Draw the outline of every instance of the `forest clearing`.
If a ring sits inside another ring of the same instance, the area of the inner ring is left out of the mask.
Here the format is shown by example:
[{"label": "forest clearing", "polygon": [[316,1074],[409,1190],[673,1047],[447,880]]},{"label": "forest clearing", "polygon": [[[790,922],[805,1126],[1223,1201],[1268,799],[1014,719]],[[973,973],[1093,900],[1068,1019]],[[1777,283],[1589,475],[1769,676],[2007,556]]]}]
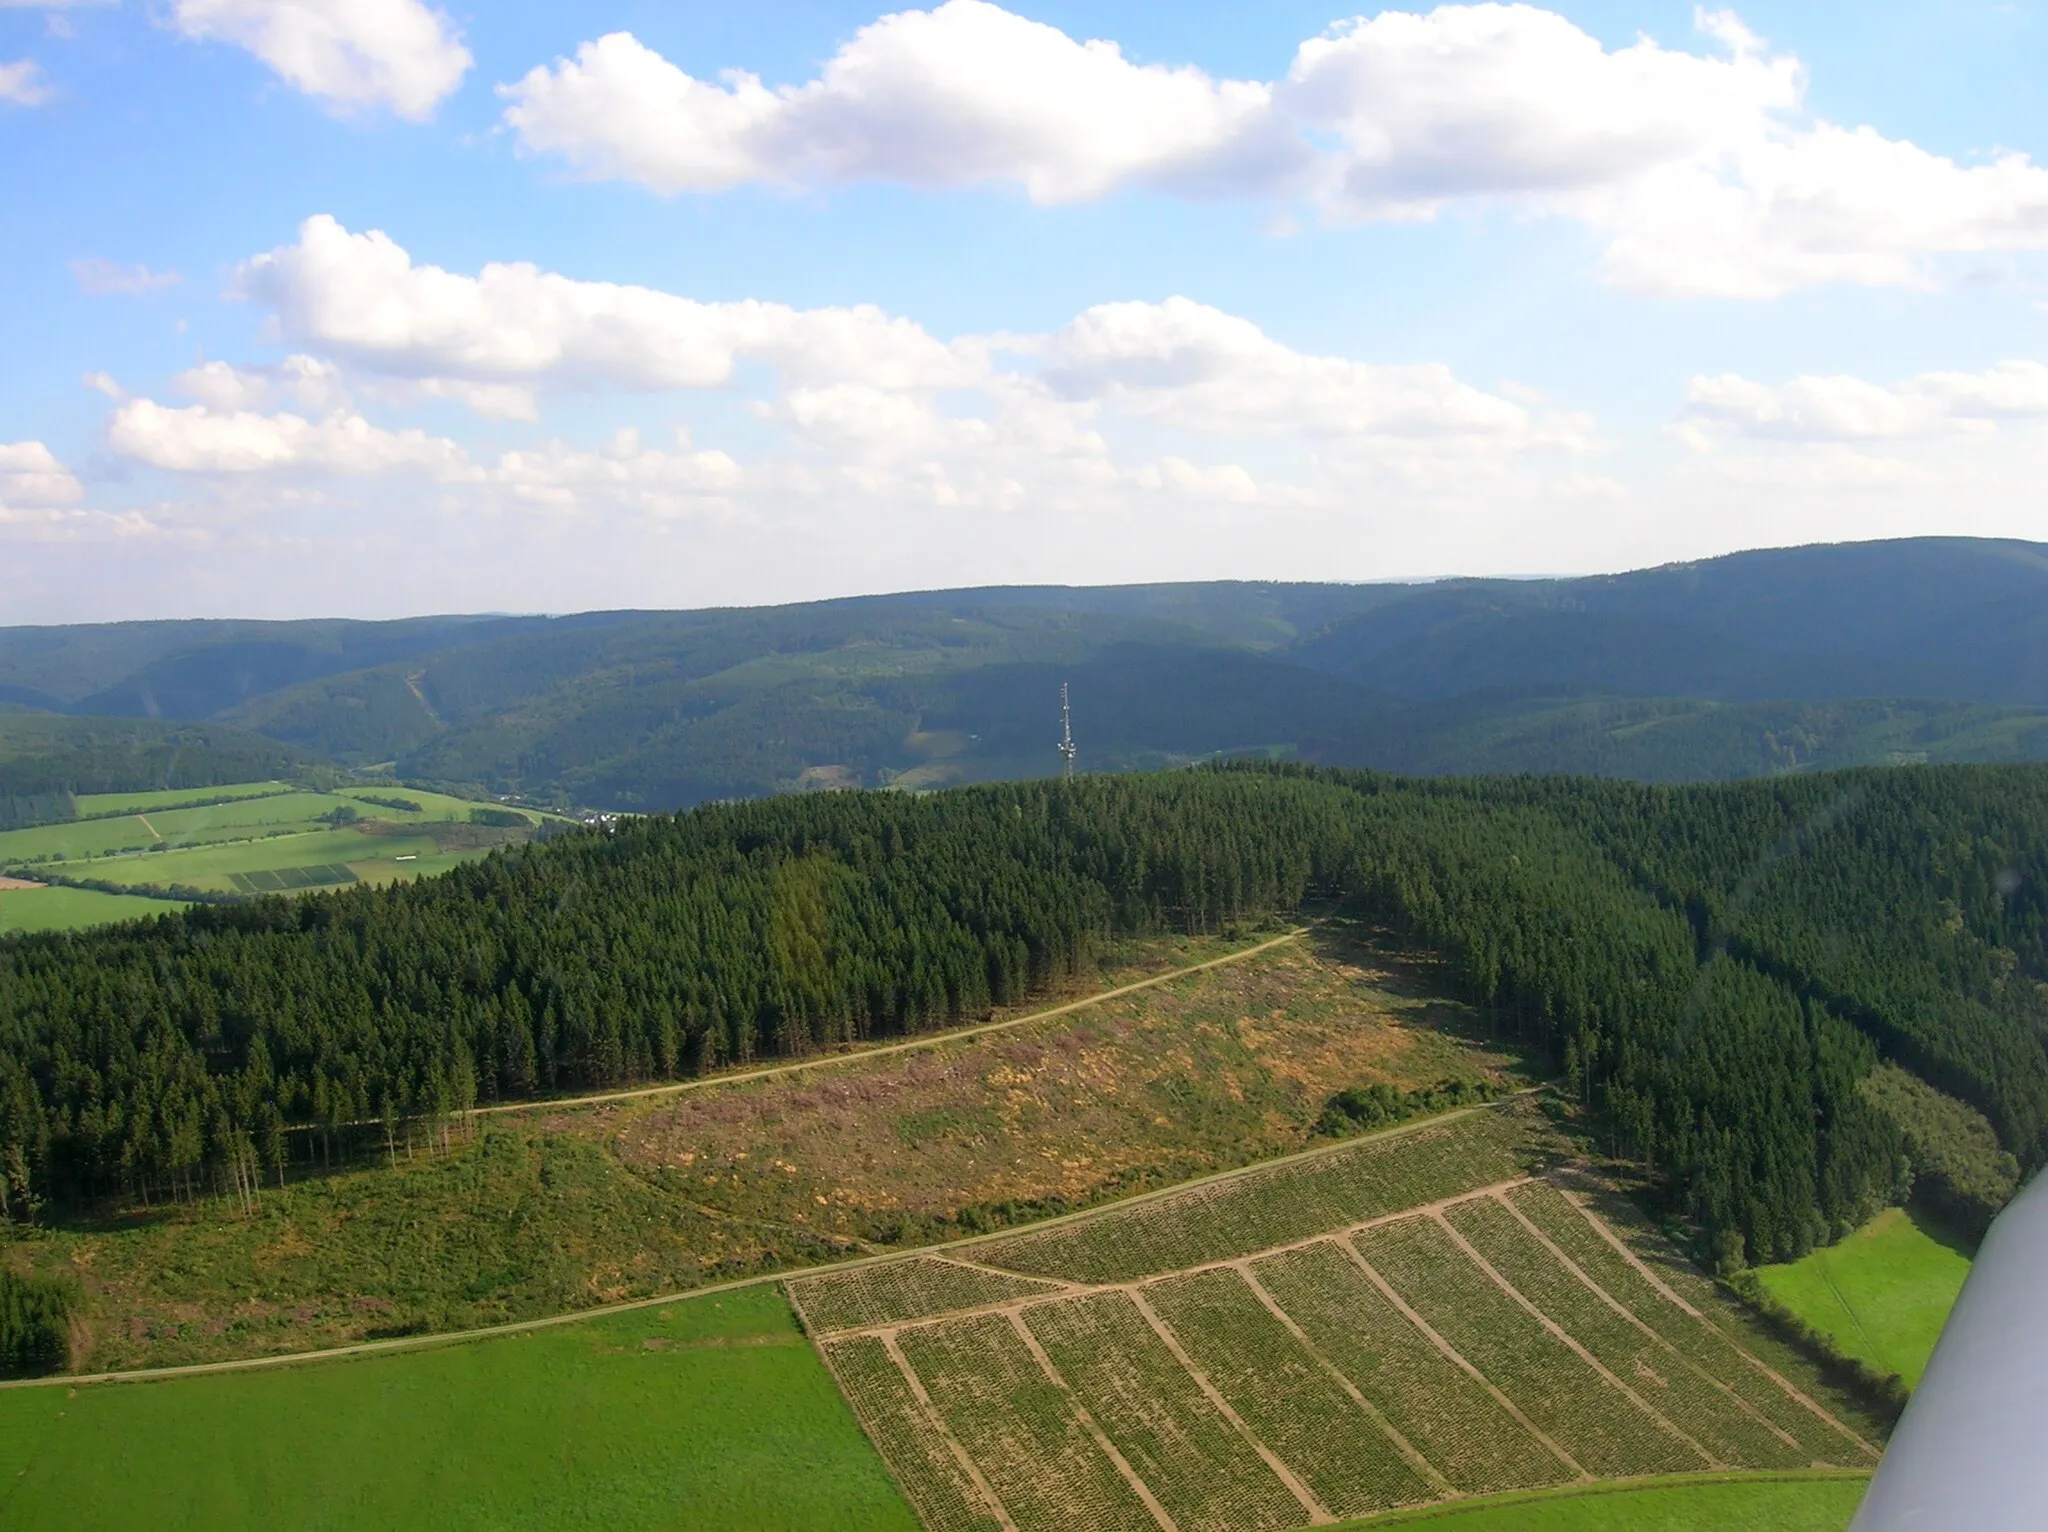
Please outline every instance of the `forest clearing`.
[{"label": "forest clearing", "polygon": [[[369,1142],[355,1161],[264,1189],[246,1213],[224,1217],[218,1201],[122,1206],[54,1228],[19,1230],[8,1254],[22,1268],[79,1281],[92,1299],[71,1371],[175,1365],[321,1348],[417,1330],[460,1330],[931,1243],[1067,1212],[1315,1145],[1323,1106],[1335,1091],[1375,1083],[1425,1090],[1448,1078],[1504,1092],[1534,1078],[1417,957],[1376,949],[1365,929],[1336,921],[1274,946],[1271,937],[1150,939],[1121,944],[1065,992],[995,1013],[1003,1030],[921,1038],[915,1051],[814,1058],[812,1067],[595,1105],[538,1104],[482,1119],[447,1147]],[[475,1271],[494,1273],[491,1291],[478,1292]]]},{"label": "forest clearing", "polygon": [[1191,1189],[892,1264],[790,1280],[787,1288],[849,1399],[930,1529],[1017,1532],[1074,1528],[1284,1529],[1478,1495],[1661,1474],[1870,1468],[1884,1427],[1705,1281],[1623,1201],[1568,1167],[1569,1148],[1526,1097]]}]

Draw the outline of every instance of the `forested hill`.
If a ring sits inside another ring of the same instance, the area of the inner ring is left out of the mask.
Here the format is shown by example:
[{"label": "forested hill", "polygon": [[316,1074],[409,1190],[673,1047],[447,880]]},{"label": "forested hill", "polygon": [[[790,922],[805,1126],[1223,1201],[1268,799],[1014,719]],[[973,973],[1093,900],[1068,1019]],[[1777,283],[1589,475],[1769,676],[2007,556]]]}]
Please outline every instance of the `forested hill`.
[{"label": "forested hill", "polygon": [[1059,684],[1069,683],[1085,768],[1142,770],[1226,753],[1419,773],[1558,771],[1680,782],[1897,762],[2048,760],[2048,547],[2017,542],[1923,539],[1749,553],[1608,578],[1358,585],[1229,582],[1102,588],[996,588],[848,599],[776,608],[359,622],[171,622],[0,630],[0,703],[57,714],[211,723],[250,730],[338,767],[389,765],[398,776],[587,807],[642,811],[826,785],[913,786],[1036,775],[1054,766]]},{"label": "forested hill", "polygon": [[135,927],[0,943],[0,1162],[21,1167],[15,1192],[62,1200],[122,1189],[161,1195],[317,1154],[359,1123],[451,1114],[478,1102],[684,1076],[731,1062],[940,1027],[1029,994],[1120,933],[1213,930],[1343,903],[1437,951],[1497,1024],[1545,1050],[1617,1152],[1642,1160],[1732,1258],[1794,1255],[1902,1191],[1919,1149],[1893,1091],[1872,1088],[1881,1060],[1906,1067],[1941,1111],[1988,1117],[2006,1150],[2034,1165],[2047,1143],[2048,769],[1910,769],[1682,789],[1528,779],[1421,782],[1277,766],[968,787],[926,796],[851,792],[725,805],[572,834],[412,885],[189,911]]}]

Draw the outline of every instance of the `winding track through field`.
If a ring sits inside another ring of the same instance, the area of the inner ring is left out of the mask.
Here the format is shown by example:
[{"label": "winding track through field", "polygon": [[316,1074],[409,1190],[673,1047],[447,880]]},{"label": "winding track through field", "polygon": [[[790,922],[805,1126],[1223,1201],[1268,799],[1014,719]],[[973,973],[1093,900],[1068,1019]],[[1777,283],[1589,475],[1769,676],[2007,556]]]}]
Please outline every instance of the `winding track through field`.
[{"label": "winding track through field", "polygon": [[1179,978],[1239,962],[1300,939],[1311,928],[1302,927],[1247,948],[1047,1008],[996,1021],[929,1034],[901,1042],[858,1048],[790,1063],[647,1087],[575,1097],[502,1104],[473,1109],[476,1116],[573,1108],[670,1095],[785,1076],[811,1070],[923,1050],[974,1039],[1070,1013],[1167,983]]}]

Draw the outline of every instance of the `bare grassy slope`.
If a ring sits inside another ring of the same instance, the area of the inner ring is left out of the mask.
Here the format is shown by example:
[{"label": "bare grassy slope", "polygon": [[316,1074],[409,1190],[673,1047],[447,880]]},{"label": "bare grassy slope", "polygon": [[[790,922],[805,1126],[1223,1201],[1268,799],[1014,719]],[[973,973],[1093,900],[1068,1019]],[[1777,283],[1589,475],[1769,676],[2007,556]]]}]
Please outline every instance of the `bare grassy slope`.
[{"label": "bare grassy slope", "polygon": [[[11,1265],[76,1274],[92,1297],[72,1361],[80,1370],[162,1365],[301,1350],[386,1335],[457,1329],[552,1313],[957,1236],[1303,1147],[1330,1092],[1359,1083],[1427,1084],[1448,1075],[1517,1083],[1514,1061],[1474,1032],[1466,1011],[1431,994],[1428,971],[1373,952],[1355,933],[1325,930],[1307,941],[993,1035],[758,1081],[600,1107],[550,1108],[493,1116],[447,1153],[421,1142],[327,1176],[266,1189],[246,1214],[222,1202],[109,1209],[104,1216],[32,1233],[0,1252]],[[1102,989],[1230,952],[1230,942],[1161,942],[1124,950],[1089,986]]]}]

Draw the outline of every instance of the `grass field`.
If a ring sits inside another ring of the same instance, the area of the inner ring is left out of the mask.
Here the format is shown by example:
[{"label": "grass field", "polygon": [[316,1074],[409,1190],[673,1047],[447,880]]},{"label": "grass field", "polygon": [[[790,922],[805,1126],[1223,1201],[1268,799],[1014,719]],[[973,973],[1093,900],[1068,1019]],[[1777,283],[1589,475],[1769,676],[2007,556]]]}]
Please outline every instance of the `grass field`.
[{"label": "grass field", "polygon": [[271,1371],[76,1388],[0,1390],[0,1526],[92,1529],[302,1529],[306,1532],[383,1532],[387,1529],[730,1529],[734,1532],[916,1532],[917,1523],[775,1289],[762,1287],[487,1341]]},{"label": "grass field", "polygon": [[[863,1273],[864,1303],[846,1302],[846,1275],[790,1278],[790,1293],[871,1434],[933,1526],[1098,1529],[1288,1527],[1453,1501],[1473,1488],[1527,1490],[1647,1476],[1836,1468],[1852,1475],[1874,1466],[1882,1425],[1713,1291],[1623,1200],[1594,1198],[1544,1113],[1525,1098],[1006,1237],[947,1246],[944,1259],[977,1268],[956,1285],[960,1311],[935,1312],[936,1280],[886,1282],[886,1266]],[[1819,1485],[1684,1485],[1669,1496],[1539,1498],[1457,1510],[1474,1527],[1799,1526],[1803,1504],[1832,1529],[1845,1523],[1862,1481]],[[1003,1281],[1025,1272],[1068,1285],[1035,1291]],[[1545,1225],[1569,1219],[1578,1235],[1553,1235]]]},{"label": "grass field", "polygon": [[292,791],[289,783],[266,781],[233,785],[140,792],[78,795],[76,802],[80,818],[94,818],[106,815],[129,815],[205,805],[241,799],[265,797]]},{"label": "grass field", "polygon": [[1526,1495],[1505,1496],[1474,1504],[1341,1523],[1335,1532],[1363,1532],[1384,1527],[1419,1527],[1431,1532],[1758,1532],[1843,1532],[1853,1515],[1868,1482],[1860,1476],[1827,1476],[1708,1480],[1662,1484],[1590,1487]]},{"label": "grass field", "polygon": [[159,854],[52,864],[48,870],[75,878],[92,878],[133,885],[177,884],[233,892],[232,876],[276,868],[338,863],[349,866],[401,865],[392,860],[401,854],[424,859],[437,853],[437,842],[425,833],[371,836],[353,828],[331,829],[325,827],[203,844]]},{"label": "grass field", "polygon": [[[435,874],[527,837],[525,830],[476,827],[468,819],[481,805],[446,795],[386,786],[346,787],[333,792],[303,791],[277,781],[223,787],[80,797],[78,821],[0,833],[0,869],[138,890],[136,899],[79,889],[38,902],[0,901],[0,931],[79,929],[178,906],[161,898],[173,887],[244,896],[397,881]],[[338,812],[360,816],[358,824],[338,828],[325,821]],[[544,816],[519,810],[531,827]]]},{"label": "grass field", "polygon": [[1843,1353],[1863,1361],[1882,1373],[1896,1372],[1911,1387],[1918,1382],[1971,1265],[1970,1260],[1945,1233],[1905,1209],[1892,1208],[1835,1245],[1817,1249],[1796,1263],[1758,1268],[1757,1276],[1772,1296],[1834,1342]]},{"label": "grass field", "polygon": [[184,907],[180,902],[62,887],[41,887],[32,889],[0,889],[0,935],[74,929],[155,915]]},{"label": "grass field", "polygon": [[160,844],[173,850],[249,839],[312,826],[319,816],[355,806],[349,799],[333,794],[293,791],[272,791],[231,801],[180,808],[151,809],[116,817],[81,819],[73,822],[0,832],[0,860],[15,864],[74,862],[88,857],[96,859],[128,852],[148,852]]}]

